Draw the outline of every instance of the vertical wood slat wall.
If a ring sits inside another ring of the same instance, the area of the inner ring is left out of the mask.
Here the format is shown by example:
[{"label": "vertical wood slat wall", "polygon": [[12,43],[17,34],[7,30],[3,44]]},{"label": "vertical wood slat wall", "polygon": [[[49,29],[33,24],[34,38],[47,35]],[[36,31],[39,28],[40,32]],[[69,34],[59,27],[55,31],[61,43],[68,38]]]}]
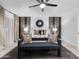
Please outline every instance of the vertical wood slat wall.
[{"label": "vertical wood slat wall", "polygon": [[10,12],[9,12],[3,8],[0,8],[0,49],[3,47],[9,47],[13,45],[14,45],[14,43],[18,40],[19,34],[18,36],[19,32],[19,20],[17,16],[18,15],[13,14]]}]

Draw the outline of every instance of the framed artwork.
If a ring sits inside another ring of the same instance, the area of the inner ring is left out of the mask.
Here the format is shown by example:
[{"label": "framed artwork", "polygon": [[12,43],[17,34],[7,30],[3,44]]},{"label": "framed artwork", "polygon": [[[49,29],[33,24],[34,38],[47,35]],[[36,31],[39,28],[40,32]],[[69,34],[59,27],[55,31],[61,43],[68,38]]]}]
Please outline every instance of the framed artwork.
[{"label": "framed artwork", "polygon": [[43,20],[40,19],[36,21],[36,26],[39,27],[43,27],[44,23]]}]

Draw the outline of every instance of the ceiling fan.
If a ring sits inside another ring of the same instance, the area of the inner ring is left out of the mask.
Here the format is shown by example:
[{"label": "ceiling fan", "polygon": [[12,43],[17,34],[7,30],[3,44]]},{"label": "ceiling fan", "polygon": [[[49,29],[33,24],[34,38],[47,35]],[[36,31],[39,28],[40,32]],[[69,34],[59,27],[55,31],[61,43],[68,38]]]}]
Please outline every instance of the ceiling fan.
[{"label": "ceiling fan", "polygon": [[35,0],[40,4],[32,5],[34,6],[29,6],[29,8],[36,7],[38,7],[39,6],[42,10],[43,13],[44,9],[46,6],[57,7],[57,4],[46,3],[50,0]]}]

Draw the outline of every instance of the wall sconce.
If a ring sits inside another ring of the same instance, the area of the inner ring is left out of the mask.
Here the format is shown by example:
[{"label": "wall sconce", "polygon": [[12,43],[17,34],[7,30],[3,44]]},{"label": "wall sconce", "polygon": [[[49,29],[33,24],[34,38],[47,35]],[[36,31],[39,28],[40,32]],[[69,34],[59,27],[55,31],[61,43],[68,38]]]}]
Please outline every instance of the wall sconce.
[{"label": "wall sconce", "polygon": [[24,31],[27,32],[28,32],[28,27],[24,28]]},{"label": "wall sconce", "polygon": [[57,28],[53,28],[53,31],[56,32],[57,32],[58,29]]}]

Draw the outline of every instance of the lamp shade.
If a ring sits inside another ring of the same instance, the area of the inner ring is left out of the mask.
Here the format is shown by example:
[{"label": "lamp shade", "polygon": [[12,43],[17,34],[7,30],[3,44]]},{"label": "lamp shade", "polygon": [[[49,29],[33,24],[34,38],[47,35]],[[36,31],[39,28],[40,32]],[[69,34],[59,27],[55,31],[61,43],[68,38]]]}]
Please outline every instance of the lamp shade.
[{"label": "lamp shade", "polygon": [[53,28],[53,30],[55,33],[58,29],[57,28]]},{"label": "lamp shade", "polygon": [[28,32],[28,27],[24,28],[24,31],[27,32]]}]

